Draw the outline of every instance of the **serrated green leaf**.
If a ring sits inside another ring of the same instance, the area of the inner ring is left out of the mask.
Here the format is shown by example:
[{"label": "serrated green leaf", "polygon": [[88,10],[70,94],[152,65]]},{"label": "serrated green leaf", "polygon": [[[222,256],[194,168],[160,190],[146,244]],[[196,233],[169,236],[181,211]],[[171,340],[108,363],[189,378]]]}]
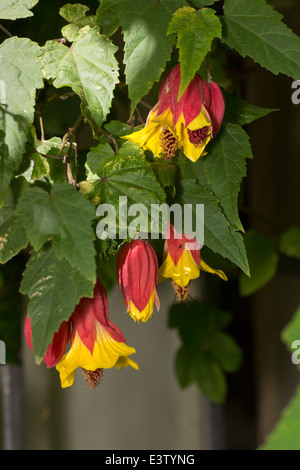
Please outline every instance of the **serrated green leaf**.
[{"label": "serrated green leaf", "polygon": [[224,401],[227,387],[224,372],[235,372],[241,363],[241,352],[234,340],[230,335],[223,331],[228,325],[231,315],[227,312],[219,309],[208,303],[198,301],[188,305],[183,303],[173,305],[169,312],[169,328],[178,328],[182,344],[176,356],[175,368],[179,384],[183,387],[189,386],[192,382],[196,382],[202,390],[209,398],[215,402],[220,403]]},{"label": "serrated green leaf", "polygon": [[196,379],[199,386],[202,390],[210,399],[216,403],[223,403],[225,399],[227,391],[227,384],[225,376],[219,364],[215,362],[214,358],[206,351],[200,351],[194,359],[193,368]]},{"label": "serrated green leaf", "polygon": [[118,137],[121,137],[129,134],[133,132],[133,130],[131,126],[127,124],[117,120],[113,120],[104,125],[104,129],[111,135]]},{"label": "serrated green leaf", "polygon": [[83,114],[90,124],[95,136],[99,136],[99,130],[106,118],[110,108],[113,96],[114,87],[118,81],[118,64],[114,56],[117,49],[108,39],[99,34],[98,28],[91,28],[87,26],[81,30],[70,48],[64,45],[54,41],[48,41],[44,47],[45,52],[43,58],[44,69],[43,71],[46,79],[53,79],[53,85],[57,88],[68,86],[72,88],[74,92],[78,94],[81,100],[81,109]]},{"label": "serrated green leaf", "polygon": [[176,185],[177,167],[173,163],[168,161],[163,160],[161,161],[156,161],[151,163],[151,166],[157,179],[163,188],[170,187],[174,187],[174,189]]},{"label": "serrated green leaf", "polygon": [[[141,225],[150,230],[151,217],[154,213],[154,209],[152,205],[159,205],[165,202],[165,193],[155,177],[149,162],[139,155],[123,155],[117,154],[115,160],[107,162],[103,168],[103,173],[95,180],[80,182],[80,189],[87,198],[92,200],[93,204],[108,204],[115,209],[115,219],[110,223],[115,223],[117,228],[123,233],[127,232],[127,228],[131,221],[135,219],[134,215],[130,215],[130,208],[136,204],[142,205],[143,212],[141,214]],[[136,206],[131,209],[139,209]],[[127,235],[120,237],[125,239]]]},{"label": "serrated green leaf", "polygon": [[174,35],[166,36],[169,23],[175,11],[186,4],[184,0],[149,0],[146,2],[143,0],[124,0],[121,4],[119,15],[125,42],[124,55],[126,82],[128,86],[129,97],[131,101],[131,115],[132,115],[139,100],[149,92],[155,82],[159,80],[168,60],[170,59],[174,40]]},{"label": "serrated green leaf", "polygon": [[259,447],[259,450],[300,450],[299,432],[300,412],[300,387],[298,387],[295,394],[283,411],[279,420],[272,431],[267,438],[265,443]]},{"label": "serrated green leaf", "polygon": [[101,33],[109,37],[117,30],[120,25],[119,12],[122,5],[123,0],[101,0],[100,6],[98,8],[96,14],[96,24],[100,27]]},{"label": "serrated green leaf", "polygon": [[168,34],[178,34],[177,45],[179,51],[180,73],[180,85],[178,95],[179,100],[200,67],[204,59],[211,48],[212,42],[215,37],[220,38],[222,33],[221,23],[214,10],[208,8],[199,10],[198,11],[191,7],[183,7],[176,11],[169,25]]},{"label": "serrated green leaf", "polygon": [[240,126],[230,124],[223,127],[214,140],[211,146],[207,148],[208,154],[199,160],[195,169],[199,178],[200,184],[211,189],[215,196],[220,200],[220,204],[226,217],[232,226],[239,230],[244,231],[239,218],[238,209],[238,196],[242,180],[246,175],[246,160],[253,158],[248,135]]},{"label": "serrated green leaf", "polygon": [[256,106],[240,98],[235,96],[229,92],[223,91],[223,93],[225,100],[225,112],[223,120],[223,123],[237,124],[242,126],[250,123],[257,119],[261,118],[267,115],[276,110],[274,109],[264,108]]},{"label": "serrated green leaf", "polygon": [[103,173],[105,164],[115,158],[115,154],[111,146],[107,143],[103,143],[105,144],[100,144],[96,147],[91,148],[89,153],[87,154],[87,158],[85,166],[87,170],[87,180],[92,179],[99,175],[99,178]]},{"label": "serrated green leaf", "polygon": [[191,384],[194,380],[193,370],[192,363],[189,352],[187,351],[185,347],[181,347],[178,351],[176,355],[175,362],[175,369],[177,378],[179,383],[182,388],[184,388]]},{"label": "serrated green leaf", "polygon": [[300,227],[291,227],[285,232],[281,235],[279,245],[279,251],[287,256],[292,257],[298,259],[300,259]]},{"label": "serrated green leaf", "polygon": [[241,350],[233,338],[226,333],[220,331],[216,331],[207,341],[208,346],[214,358],[216,358],[222,369],[226,372],[234,372],[238,370],[241,364],[242,358]]},{"label": "serrated green leaf", "polygon": [[5,19],[14,20],[18,18],[24,18],[29,17],[34,15],[30,10],[32,8],[38,3],[38,0],[1,0],[0,11],[0,19]]},{"label": "serrated green leaf", "polygon": [[0,210],[0,263],[5,263],[28,245],[28,238],[24,229],[21,223],[21,218],[15,214],[15,212],[17,201],[26,185],[26,181],[21,177],[12,181],[8,192],[4,200],[3,205]]},{"label": "serrated green leaf", "polygon": [[28,309],[28,315],[31,319],[32,323],[32,329],[33,351],[35,358],[38,363],[42,361],[48,345],[51,343],[54,333],[58,330],[60,325],[63,321],[67,321],[82,297],[91,297],[93,294],[93,282],[89,281],[76,268],[72,267],[66,259],[59,259],[54,249],[51,244],[46,244],[38,253],[33,252],[24,272],[23,278],[20,289],[23,294],[27,294],[29,298]]},{"label": "serrated green leaf", "polygon": [[59,13],[66,21],[71,22],[76,22],[80,20],[85,17],[87,12],[89,11],[89,7],[87,5],[79,4],[81,3],[73,4],[67,3],[60,8]]},{"label": "serrated green leaf", "polygon": [[129,202],[140,202],[150,207],[151,203],[162,203],[165,199],[165,194],[155,178],[150,164],[142,157],[133,155],[126,155],[118,158],[114,161],[107,164],[104,169],[104,183],[103,193],[105,201],[113,201],[117,202],[119,195],[127,195]]},{"label": "serrated green leaf", "polygon": [[60,8],[59,13],[64,19],[70,23],[62,28],[62,35],[68,39],[68,41],[73,42],[79,34],[80,29],[88,25],[92,27],[96,26],[96,16],[92,15],[86,17],[86,13],[89,11],[89,7],[87,5],[77,4],[67,4]]},{"label": "serrated green leaf", "polygon": [[177,353],[175,361],[175,367],[176,373],[179,383],[183,389],[195,381],[204,394],[214,402],[217,403],[223,403],[225,399],[227,390],[226,378],[220,366],[208,352],[199,350],[197,353],[192,356],[188,351],[185,346],[182,346]]},{"label": "serrated green leaf", "polygon": [[33,187],[24,192],[19,200],[16,213],[20,216],[28,237],[35,250],[38,251],[47,240],[52,239],[54,250],[61,261],[64,258],[68,260],[70,264],[89,280],[95,282],[96,277],[95,252],[93,244],[94,233],[91,227],[92,220],[95,216],[94,209],[86,199],[70,185],[65,183],[56,183],[49,193],[40,187]]},{"label": "serrated green leaf", "polygon": [[244,273],[249,274],[249,268],[243,238],[240,233],[236,232],[225,217],[219,204],[218,198],[210,191],[197,183],[195,179],[183,179],[180,184],[178,202],[182,204],[193,204],[194,220],[196,220],[196,204],[204,204],[204,245],[211,249],[213,252],[218,253],[225,258],[227,258],[237,266],[241,268]]},{"label": "serrated green leaf", "polygon": [[[45,140],[41,142],[37,140],[36,145],[36,151],[46,163],[45,168],[49,167],[49,172],[47,175],[52,183],[63,183],[65,180],[65,164],[63,160],[59,160],[50,157],[55,157],[59,156],[61,157],[65,156],[68,151],[69,147],[68,143],[63,144],[62,139],[58,137],[52,137],[52,138]],[[35,167],[34,165],[32,176],[33,179],[35,175]],[[72,169],[73,171],[73,162],[71,162]]]},{"label": "serrated green leaf", "polygon": [[245,243],[250,269],[251,277],[246,276],[242,273],[239,279],[239,291],[241,296],[249,296],[269,282],[276,273],[278,262],[278,255],[276,247],[276,240],[272,237],[264,236],[253,230],[248,230],[245,236]]},{"label": "serrated green leaf", "polygon": [[295,34],[281,21],[282,15],[273,9],[271,5],[267,4],[265,0],[229,0],[225,0],[224,4],[223,35],[222,39],[229,47],[234,49],[244,57],[249,56],[255,61],[275,74],[282,73],[297,80],[300,75],[300,38]]},{"label": "serrated green leaf", "polygon": [[39,58],[41,54],[41,48],[35,43],[26,38],[13,37],[4,41],[0,46],[0,121],[0,205],[1,205],[11,179],[21,162],[30,128],[30,125],[33,121],[36,88],[43,88],[43,83],[40,63]]}]

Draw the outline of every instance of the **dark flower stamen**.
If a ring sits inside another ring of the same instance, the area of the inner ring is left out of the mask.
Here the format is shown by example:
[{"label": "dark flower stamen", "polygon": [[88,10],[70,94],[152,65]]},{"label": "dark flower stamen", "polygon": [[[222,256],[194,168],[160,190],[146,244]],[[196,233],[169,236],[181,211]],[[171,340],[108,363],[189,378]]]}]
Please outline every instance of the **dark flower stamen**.
[{"label": "dark flower stamen", "polygon": [[187,129],[189,141],[196,146],[202,144],[208,136],[208,128],[207,126],[203,127],[204,128],[193,130]]},{"label": "dark flower stamen", "polygon": [[103,376],[103,369],[101,368],[99,369],[94,370],[96,371],[85,370],[87,369],[82,369],[83,374],[86,382],[89,388],[93,390],[99,385],[102,380]]},{"label": "dark flower stamen", "polygon": [[178,300],[183,303],[186,299],[189,293],[190,284],[184,287],[182,287],[176,284],[175,281],[172,280],[171,282]]},{"label": "dark flower stamen", "polygon": [[174,157],[176,153],[178,145],[177,140],[167,127],[164,127],[164,128],[160,135],[161,144],[162,150],[164,154],[164,159],[168,159],[168,160]]}]

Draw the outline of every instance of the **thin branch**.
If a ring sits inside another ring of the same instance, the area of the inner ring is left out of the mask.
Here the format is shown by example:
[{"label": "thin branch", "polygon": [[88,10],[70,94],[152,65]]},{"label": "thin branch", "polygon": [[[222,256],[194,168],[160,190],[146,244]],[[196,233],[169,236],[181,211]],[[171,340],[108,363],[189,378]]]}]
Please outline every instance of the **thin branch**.
[{"label": "thin branch", "polygon": [[14,36],[4,27],[4,26],[0,24],[0,28],[7,36],[12,37]]},{"label": "thin branch", "polygon": [[135,110],[138,116],[138,118],[142,124],[146,124],[145,123],[143,119],[137,106],[136,105],[136,109]]},{"label": "thin branch", "polygon": [[45,158],[55,159],[60,160],[64,160],[65,157],[63,156],[46,155],[45,155],[40,152],[39,152],[35,149],[36,152],[41,156]]},{"label": "thin branch", "polygon": [[69,147],[67,152],[64,157],[65,167],[65,171],[64,178],[66,182],[68,176],[69,184],[76,186],[78,185],[76,181],[73,176],[70,163],[71,155],[73,150],[75,150],[75,159],[77,163],[77,152],[76,133],[83,121],[83,116],[84,115],[80,114],[73,126],[69,128],[67,132],[63,138],[62,145],[58,154],[59,155],[65,146],[67,141],[69,141]]},{"label": "thin branch", "polygon": [[37,104],[36,108],[38,112],[44,107],[50,105],[53,101],[60,100],[65,100],[69,98],[70,97],[75,95],[75,92],[71,91],[60,95],[55,93],[56,94],[51,95],[48,99]]},{"label": "thin branch", "polygon": [[41,112],[39,118],[39,119],[41,134],[41,143],[43,143],[45,139],[44,140],[45,135],[44,137],[44,131],[43,120]]},{"label": "thin branch", "polygon": [[138,102],[145,107],[151,110],[153,107],[153,106],[148,103],[145,102],[141,100]]},{"label": "thin branch", "polygon": [[117,139],[113,136],[107,132],[102,128],[100,128],[100,131],[108,140],[114,147],[115,151],[115,153],[118,153],[119,147],[119,145]]}]

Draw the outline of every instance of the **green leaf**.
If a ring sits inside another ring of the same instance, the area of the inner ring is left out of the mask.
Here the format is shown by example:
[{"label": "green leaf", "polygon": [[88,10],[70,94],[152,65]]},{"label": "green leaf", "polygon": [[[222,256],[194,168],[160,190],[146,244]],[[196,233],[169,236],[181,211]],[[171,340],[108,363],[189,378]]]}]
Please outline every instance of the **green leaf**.
[{"label": "green leaf", "polygon": [[27,294],[29,298],[28,311],[28,315],[31,319],[32,323],[32,329],[33,351],[35,358],[38,363],[42,361],[48,345],[51,343],[54,333],[58,330],[61,323],[68,320],[78,303],[82,297],[92,297],[93,293],[93,283],[84,276],[65,259],[60,260],[51,244],[46,244],[38,253],[32,252],[31,256],[26,268],[21,285],[20,290],[23,294]]},{"label": "green leaf", "polygon": [[183,179],[178,190],[179,194],[178,201],[181,204],[193,204],[193,220],[196,220],[196,204],[204,204],[204,245],[211,249],[213,252],[218,253],[225,258],[227,258],[237,266],[241,268],[248,276],[249,269],[246,252],[241,234],[235,231],[234,227],[230,226],[229,222],[225,217],[219,204],[218,198],[210,191],[202,186],[192,179]]},{"label": "green leaf", "polygon": [[223,403],[225,400],[227,391],[227,387],[226,378],[219,364],[215,362],[214,358],[206,351],[201,351],[196,355],[195,360],[194,367],[193,367],[197,382],[199,386],[202,390],[210,399],[216,403]]},{"label": "green leaf", "polygon": [[249,262],[251,277],[246,276],[242,273],[239,279],[239,290],[241,296],[247,296],[252,294],[266,284],[272,279],[276,272],[278,264],[278,255],[276,247],[276,240],[272,237],[264,236],[253,230],[248,230],[245,236],[245,240],[246,250]]},{"label": "green leaf", "polygon": [[124,36],[125,45],[124,50],[124,57],[126,81],[131,102],[131,115],[132,115],[139,100],[149,92],[155,82],[159,80],[168,60],[170,59],[174,40],[174,35],[166,36],[169,23],[175,11],[186,4],[184,0],[149,0],[146,2],[143,0],[124,0],[121,4],[121,8],[119,12],[121,25]]},{"label": "green leaf", "polygon": [[291,227],[285,232],[281,235],[279,245],[279,251],[287,256],[295,258],[300,259],[300,227]]},{"label": "green leaf", "polygon": [[118,64],[114,56],[117,48],[112,44],[110,40],[99,34],[98,28],[91,28],[87,26],[81,30],[70,48],[64,45],[54,41],[48,41],[44,47],[45,52],[43,57],[44,71],[45,78],[49,80],[53,79],[53,85],[57,88],[68,86],[72,88],[74,92],[78,94],[81,100],[81,108],[82,112],[90,124],[95,136],[98,136],[99,130],[106,118],[110,108],[113,96],[114,87],[118,81]]},{"label": "green leaf", "polygon": [[62,35],[68,39],[68,41],[73,42],[78,35],[80,29],[88,25],[92,27],[96,26],[96,16],[86,16],[87,11],[89,11],[89,7],[87,5],[77,4],[67,4],[60,8],[59,13],[64,19],[70,23],[62,28]]},{"label": "green leaf", "polygon": [[265,0],[249,0],[246,2],[243,0],[225,0],[224,4],[223,35],[222,39],[229,47],[234,49],[244,57],[249,56],[255,61],[275,74],[282,73],[297,80],[300,75],[300,38],[295,34],[281,21],[282,15],[273,9],[271,5],[267,4]]},{"label": "green leaf", "polygon": [[5,19],[14,20],[18,18],[25,18],[34,15],[29,9],[33,8],[38,2],[38,0],[1,0],[0,11],[0,19]]},{"label": "green leaf", "polygon": [[225,112],[223,120],[223,123],[237,124],[241,126],[245,125],[250,123],[257,119],[261,118],[276,110],[274,109],[264,108],[256,106],[230,93],[223,90],[223,94],[225,99]]},{"label": "green leaf", "polygon": [[[151,205],[157,205],[157,211],[160,204],[164,203],[165,199],[165,194],[162,188],[156,179],[150,164],[139,154],[135,155],[130,153],[127,154],[121,153],[122,147],[114,160],[107,162],[96,180],[80,182],[80,189],[83,194],[95,204],[110,204],[110,207],[116,211],[109,214],[116,219],[111,220],[110,223],[115,223],[117,228],[122,229],[122,234],[126,230],[126,235],[120,238],[127,238],[127,228],[134,215],[127,214],[131,207],[136,204],[141,205],[144,210],[141,214],[141,225],[150,231],[151,215],[156,216],[155,207]],[[138,205],[131,209],[138,209]]]},{"label": "green leaf", "polygon": [[168,161],[163,160],[161,161],[156,161],[151,163],[151,166],[157,179],[162,187],[164,188],[168,187],[172,187],[175,188],[176,186],[177,167],[173,163]]},{"label": "green leaf", "polygon": [[101,0],[100,6],[98,8],[96,14],[96,24],[100,26],[101,33],[109,37],[117,30],[120,25],[119,12],[122,5],[123,0]]},{"label": "green leaf", "polygon": [[168,34],[176,33],[178,37],[177,44],[179,51],[180,73],[181,71],[178,100],[182,95],[200,67],[204,59],[211,48],[212,42],[215,37],[221,38],[222,30],[221,23],[214,10],[208,8],[199,10],[189,7],[183,7],[175,12],[168,29]]},{"label": "green leaf", "polygon": [[89,10],[89,6],[85,5],[79,3],[75,4],[66,3],[63,7],[60,8],[59,13],[66,21],[71,22],[76,22],[80,20],[85,17],[86,14]]},{"label": "green leaf", "polygon": [[8,192],[4,200],[3,205],[0,210],[0,263],[5,263],[28,245],[28,239],[26,233],[21,223],[21,218],[15,214],[15,211],[18,199],[26,184],[25,180],[21,177],[12,181]]},{"label": "green leaf", "polygon": [[85,166],[87,170],[87,180],[91,179],[95,179],[95,176],[103,174],[104,167],[106,163],[107,163],[115,158],[115,154],[111,146],[107,143],[103,143],[105,144],[100,144],[96,147],[92,147],[87,155],[87,158]]},{"label": "green leaf", "polygon": [[242,180],[246,175],[246,160],[252,158],[252,153],[248,135],[240,126],[230,124],[223,127],[214,140],[208,148],[208,154],[199,160],[196,169],[200,184],[211,189],[215,196],[220,199],[220,204],[228,221],[238,230],[244,231],[239,218],[238,209],[238,196]]},{"label": "green leaf", "polygon": [[298,387],[294,396],[283,411],[279,421],[275,426],[273,430],[267,438],[265,443],[258,449],[263,450],[300,450],[299,432],[300,412],[300,387]]},{"label": "green leaf", "polygon": [[133,131],[132,127],[129,125],[120,121],[116,120],[113,120],[108,123],[104,125],[105,130],[111,135],[118,137],[121,137],[132,133]]},{"label": "green leaf", "polygon": [[24,192],[19,200],[16,213],[20,216],[28,237],[35,250],[38,251],[46,241],[52,238],[53,242],[53,247],[60,260],[64,258],[68,260],[70,264],[89,280],[95,282],[96,277],[95,252],[93,243],[94,233],[91,227],[91,222],[95,215],[94,209],[88,201],[71,185],[64,183],[56,183],[49,193],[40,187],[33,187]]},{"label": "green leaf", "polygon": [[177,376],[179,383],[182,387],[186,387],[195,381],[206,395],[215,402],[221,403],[225,400],[227,386],[224,372],[233,372],[237,370],[241,363],[242,354],[238,346],[230,335],[223,331],[228,325],[230,314],[207,303],[198,301],[188,305],[183,303],[173,305],[170,310],[169,315],[169,328],[178,328],[182,344],[181,348],[177,351],[175,366]]},{"label": "green leaf", "polygon": [[22,160],[22,156],[25,151],[25,146],[27,139],[30,125],[33,121],[36,88],[43,88],[43,83],[40,63],[39,58],[41,51],[40,47],[35,43],[26,38],[13,37],[4,41],[0,46],[0,54],[1,58],[0,67],[0,177],[0,206],[3,202],[3,199],[8,188],[10,181]]},{"label": "green leaf", "polygon": [[216,331],[212,337],[207,340],[208,347],[212,352],[213,357],[217,359],[220,365],[225,372],[234,372],[238,370],[241,364],[242,358],[241,350],[232,337],[225,333],[220,331]]}]

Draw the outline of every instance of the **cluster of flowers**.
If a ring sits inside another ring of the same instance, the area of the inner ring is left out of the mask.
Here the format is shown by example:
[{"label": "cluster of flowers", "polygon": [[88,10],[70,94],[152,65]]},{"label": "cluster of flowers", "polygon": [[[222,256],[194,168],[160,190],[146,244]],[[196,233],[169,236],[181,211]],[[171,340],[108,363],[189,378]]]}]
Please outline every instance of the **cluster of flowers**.
[{"label": "cluster of flowers", "polygon": [[[219,87],[213,82],[207,83],[197,74],[179,101],[177,101],[180,81],[180,70],[179,65],[166,74],[162,82],[159,93],[159,101],[150,112],[144,129],[124,137],[130,140],[138,142],[142,148],[150,150],[156,155],[169,159],[174,157],[178,149],[183,149],[185,155],[194,162],[203,154],[205,147],[218,131],[224,114],[224,101]],[[138,366],[129,356],[135,353],[135,349],[127,345],[123,333],[109,320],[107,297],[105,289],[100,280],[96,281],[92,298],[82,298],[68,321],[64,321],[60,326],[47,350],[43,360],[47,367],[55,367],[59,371],[62,388],[69,387],[74,383],[76,368],[82,368],[86,381],[90,388],[94,388],[102,381],[103,369],[114,367],[118,369],[129,365],[138,370]],[[162,264],[159,268],[156,253],[148,241],[137,239],[126,243],[121,247],[117,259],[117,271],[119,283],[129,315],[136,321],[146,322],[152,315],[155,306],[159,311],[159,300],[157,292],[158,283],[165,279],[171,279],[178,299],[183,302],[188,294],[191,280],[198,278],[201,270],[216,274],[226,281],[225,274],[208,266],[200,257],[200,245],[196,240],[184,234],[180,237],[172,225],[169,225],[169,232],[166,238]],[[30,319],[27,315],[25,322],[25,335],[28,345],[32,350],[32,327]]]},{"label": "cluster of flowers", "polygon": [[[135,349],[127,345],[123,333],[109,320],[107,297],[105,289],[101,282],[97,280],[92,298],[82,298],[76,308],[70,319],[62,323],[58,331],[54,335],[52,343],[48,347],[43,361],[48,368],[56,366],[60,374],[61,386],[65,389],[73,384],[77,368],[82,368],[86,381],[90,388],[95,388],[101,381],[104,369],[114,367],[118,369],[129,365],[138,370],[138,366],[129,356],[135,353]],[[157,292],[158,282],[170,277],[180,302],[186,299],[191,280],[200,276],[200,269],[218,275],[226,281],[226,275],[220,270],[216,270],[208,266],[201,258],[197,241],[188,237],[184,234],[180,237],[171,225],[170,230],[170,238],[166,238],[162,265],[158,269],[158,261],[155,251],[148,241],[138,239],[127,242],[122,246],[117,259],[117,271],[119,283],[129,315],[136,321],[146,322],[152,315],[155,306],[159,311],[159,300]],[[27,315],[25,322],[25,335],[28,345],[32,350],[32,331],[30,319]],[[71,346],[66,353],[69,340]]]},{"label": "cluster of flowers", "polygon": [[180,84],[180,63],[167,72],[162,81],[159,91],[159,100],[149,114],[144,128],[123,138],[136,142],[145,150],[150,150],[158,157],[163,154],[164,159],[171,159],[175,156],[178,149],[182,149],[186,157],[194,162],[205,154],[205,148],[211,139],[215,137],[220,128],[223,119],[225,107],[223,96],[221,91],[217,84],[211,81],[207,83],[200,75],[196,74],[179,100],[178,96]]}]

